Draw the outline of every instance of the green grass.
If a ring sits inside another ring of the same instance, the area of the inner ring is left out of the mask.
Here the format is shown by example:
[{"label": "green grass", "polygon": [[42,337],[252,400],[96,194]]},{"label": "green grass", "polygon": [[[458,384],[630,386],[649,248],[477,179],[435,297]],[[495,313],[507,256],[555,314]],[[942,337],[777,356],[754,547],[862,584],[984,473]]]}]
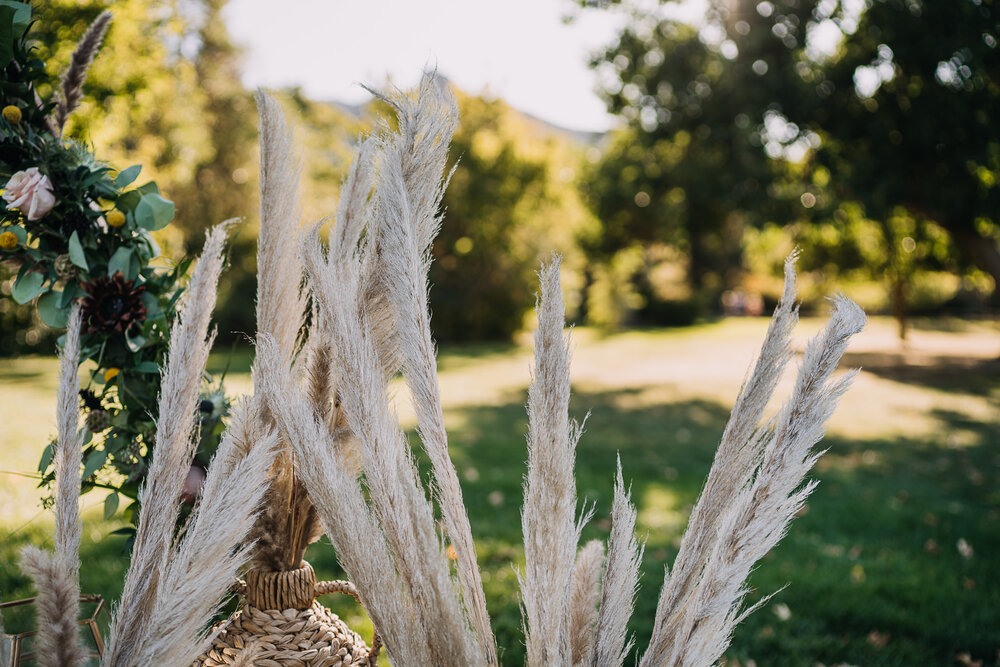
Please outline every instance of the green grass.
[{"label": "green grass", "polygon": [[[914,332],[911,348],[903,353],[894,345],[891,322],[876,321],[854,347],[848,363],[866,368],[834,418],[824,446],[830,448],[813,475],[822,482],[782,543],[761,563],[752,576],[752,600],[791,584],[738,628],[728,655],[729,664],[804,665],[829,664],[880,665],[953,664],[962,653],[996,666],[1000,649],[1000,559],[1000,379],[996,328],[980,326],[937,326]],[[597,505],[595,519],[584,531],[583,539],[607,538],[615,456],[619,453],[639,511],[639,533],[648,539],[633,627],[639,648],[646,646],[665,565],[672,561],[687,517],[699,491],[744,372],[763,334],[763,321],[735,320],[691,329],[635,332],[605,337],[584,329],[575,335],[573,416],[591,413],[577,456],[578,493]],[[519,507],[525,455],[525,402],[531,351],[512,344],[441,350],[441,379],[454,460],[461,479],[482,566],[487,598],[504,664],[522,664],[523,652],[514,566],[521,562]],[[31,470],[52,424],[54,363],[46,358],[0,362],[3,469]],[[0,595],[4,600],[30,594],[28,583],[15,567],[17,549],[24,543],[49,544],[50,520],[35,516],[37,495],[28,479],[0,475]],[[86,514],[83,551],[83,590],[116,597],[126,562],[118,540],[105,534],[117,525],[102,521],[96,508]],[[319,543],[307,555],[323,578],[342,577],[330,545]],[[364,615],[351,601],[328,597],[324,601],[366,636],[371,632]],[[246,387],[246,357],[234,356],[229,387]],[[412,426],[412,414],[399,391],[399,414]],[[815,331],[820,322],[808,321],[802,330]],[[960,554],[959,539],[973,549]],[[226,354],[212,361],[219,368]],[[787,396],[787,380],[778,393]]]}]

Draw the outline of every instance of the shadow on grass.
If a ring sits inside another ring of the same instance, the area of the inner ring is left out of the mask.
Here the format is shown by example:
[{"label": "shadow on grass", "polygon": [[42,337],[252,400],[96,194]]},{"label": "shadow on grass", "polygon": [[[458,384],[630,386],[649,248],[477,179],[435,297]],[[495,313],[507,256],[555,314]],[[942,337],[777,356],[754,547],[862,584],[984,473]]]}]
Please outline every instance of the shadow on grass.
[{"label": "shadow on grass", "polygon": [[953,393],[985,395],[1000,388],[1000,359],[985,360],[980,357],[943,356],[924,356],[919,364],[907,363],[904,353],[855,353],[847,352],[841,363],[842,368],[858,367],[881,378],[900,383],[923,386]]},{"label": "shadow on grass", "polygon": [[[830,449],[814,475],[822,482],[782,543],[760,565],[752,576],[749,602],[791,584],[738,628],[728,656],[745,664],[750,658],[767,665],[861,664],[870,665],[951,664],[961,652],[995,666],[1000,639],[995,602],[1000,596],[1000,463],[997,424],[979,424],[957,414],[938,411],[939,430],[920,439],[825,440]],[[711,462],[730,407],[703,400],[643,406],[636,391],[576,393],[571,410],[576,417],[591,412],[577,455],[578,494],[596,505],[595,518],[584,531],[583,539],[606,539],[616,457],[619,453],[639,511],[639,534],[648,533],[640,590],[631,625],[639,648],[646,647],[665,566],[673,560],[682,530]],[[462,484],[481,563],[488,602],[504,664],[523,664],[524,652],[514,564],[522,563],[519,513],[524,469],[526,420],[523,394],[503,404],[450,411],[452,453]],[[83,589],[113,598],[119,594],[125,561],[116,537],[93,542],[85,537]],[[28,582],[12,565],[20,543],[50,543],[43,530],[0,537],[0,589],[5,600],[29,594]],[[321,578],[343,578],[329,544],[312,545],[307,556]],[[351,600],[327,597],[323,601],[368,637],[365,616]],[[963,431],[962,448],[954,445],[949,433]],[[420,458],[422,474],[428,476],[427,460]],[[99,522],[90,532],[109,529]]]}]

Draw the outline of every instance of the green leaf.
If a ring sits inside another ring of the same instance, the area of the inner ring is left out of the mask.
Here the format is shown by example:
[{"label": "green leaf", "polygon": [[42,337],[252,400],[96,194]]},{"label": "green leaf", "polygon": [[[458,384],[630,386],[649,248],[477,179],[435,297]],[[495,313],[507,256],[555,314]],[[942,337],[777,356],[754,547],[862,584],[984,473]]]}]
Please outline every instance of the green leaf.
[{"label": "green leaf", "polygon": [[73,300],[84,293],[83,291],[76,282],[72,282],[67,284],[62,292],[62,297],[59,304],[60,308],[64,308],[69,306]]},{"label": "green leaf", "polygon": [[111,492],[106,498],[104,504],[104,519],[107,520],[113,516],[117,510],[119,503],[119,495],[115,492]]},{"label": "green leaf", "polygon": [[143,304],[146,308],[147,312],[146,319],[152,321],[160,319],[164,317],[164,313],[160,307],[157,297],[148,291],[144,291],[141,297]]},{"label": "green leaf", "polygon": [[44,449],[38,467],[39,472],[43,473],[47,470],[51,463],[54,455],[54,443],[50,442]]},{"label": "green leaf", "polygon": [[149,361],[145,361],[135,366],[134,370],[137,372],[142,373],[156,374],[160,373],[160,368],[155,362]]},{"label": "green leaf", "polygon": [[78,235],[78,231],[74,231],[69,239],[68,248],[68,252],[71,262],[78,267],[86,271],[90,271],[83,248]]},{"label": "green leaf", "polygon": [[141,170],[141,165],[135,165],[121,171],[113,180],[113,183],[116,188],[121,189],[133,183],[138,176]]},{"label": "green leaf", "polygon": [[173,219],[175,208],[173,203],[159,195],[152,194],[144,194],[135,209],[135,220],[139,226],[152,231],[156,231],[166,226]]},{"label": "green leaf", "polygon": [[137,189],[142,195],[149,194],[161,194],[157,184],[153,180],[143,185],[138,187]]},{"label": "green leaf", "polygon": [[14,234],[17,238],[19,244],[23,245],[27,243],[27,233],[26,229],[18,225],[10,225],[0,228],[0,232],[9,232]]},{"label": "green leaf", "polygon": [[37,304],[39,315],[44,323],[50,328],[61,329],[66,327],[70,309],[61,305],[64,292],[52,290],[40,297]]},{"label": "green leaf", "polygon": [[13,21],[13,25],[20,35],[27,27],[31,20],[31,5],[19,0],[0,0],[0,7],[4,7],[11,8],[14,12]]},{"label": "green leaf", "polygon": [[108,454],[103,450],[93,450],[87,457],[81,479],[86,480],[96,471],[104,465]]},{"label": "green leaf", "polygon": [[109,261],[107,273],[111,276],[120,271],[124,275],[125,279],[131,281],[135,280],[138,275],[139,269],[139,264],[138,259],[133,252],[131,248],[123,247],[119,247],[115,252]]},{"label": "green leaf", "polygon": [[15,22],[15,12],[10,6],[0,6],[0,68],[6,67],[13,58],[14,53],[15,31],[14,20]]},{"label": "green leaf", "polygon": [[18,304],[24,304],[29,302],[44,291],[43,286],[45,279],[45,275],[37,272],[27,272],[18,277],[12,289],[12,296]]},{"label": "green leaf", "polygon": [[115,203],[116,208],[127,212],[135,209],[142,197],[142,193],[137,190],[131,190],[118,197]]},{"label": "green leaf", "polygon": [[131,352],[135,352],[142,348],[146,344],[146,340],[141,334],[134,337],[132,337],[127,330],[125,335],[127,347]]}]

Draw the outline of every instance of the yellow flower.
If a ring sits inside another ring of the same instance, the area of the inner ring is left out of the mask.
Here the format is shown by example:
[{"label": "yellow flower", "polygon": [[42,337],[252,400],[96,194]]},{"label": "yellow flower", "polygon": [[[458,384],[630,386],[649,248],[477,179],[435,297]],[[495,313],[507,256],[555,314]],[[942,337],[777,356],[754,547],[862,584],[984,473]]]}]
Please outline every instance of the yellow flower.
[{"label": "yellow flower", "polygon": [[18,239],[17,235],[9,231],[0,233],[0,248],[7,250],[13,250],[18,244]]},{"label": "yellow flower", "polygon": [[447,555],[450,560],[457,560],[457,555],[456,551],[452,545],[448,545],[446,551]]},{"label": "yellow flower", "polygon": [[119,375],[120,371],[118,368],[113,367],[106,370],[104,374],[104,380],[106,384],[111,382],[113,380]]},{"label": "yellow flower", "polygon": [[16,105],[7,105],[2,110],[2,115],[5,120],[12,124],[16,124],[20,122],[22,118],[22,112]]},{"label": "yellow flower", "polygon": [[123,226],[125,224],[126,218],[124,213],[117,209],[113,209],[107,213],[105,217],[109,226],[116,228]]}]

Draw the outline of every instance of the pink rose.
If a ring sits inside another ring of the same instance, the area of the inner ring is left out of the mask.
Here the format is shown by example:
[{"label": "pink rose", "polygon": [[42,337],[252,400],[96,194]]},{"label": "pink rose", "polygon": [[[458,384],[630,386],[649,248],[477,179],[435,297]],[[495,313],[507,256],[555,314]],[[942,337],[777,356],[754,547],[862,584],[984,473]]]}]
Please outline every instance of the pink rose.
[{"label": "pink rose", "polygon": [[19,209],[31,222],[40,219],[50,211],[55,203],[51,182],[47,176],[40,173],[36,166],[13,174],[5,187],[3,197],[9,208]]}]

